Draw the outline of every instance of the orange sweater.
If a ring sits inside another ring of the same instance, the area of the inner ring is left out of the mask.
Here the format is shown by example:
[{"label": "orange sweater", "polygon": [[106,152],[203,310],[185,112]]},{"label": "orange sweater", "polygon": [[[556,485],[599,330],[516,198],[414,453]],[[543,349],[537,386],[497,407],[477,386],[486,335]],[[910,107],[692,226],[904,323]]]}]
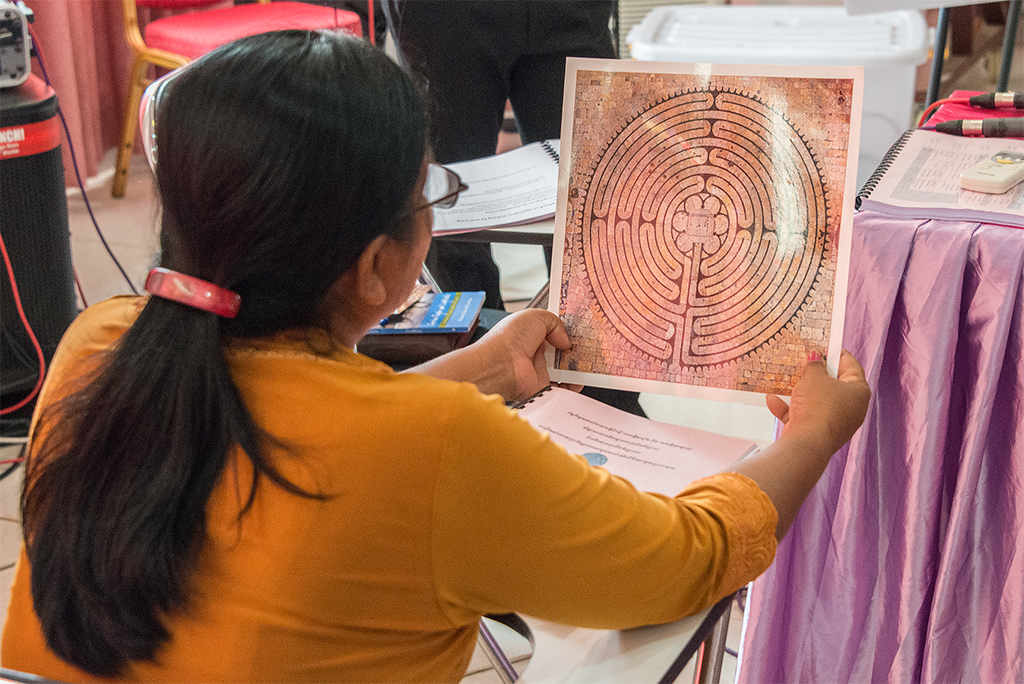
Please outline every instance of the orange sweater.
[{"label": "orange sweater", "polygon": [[[755,577],[772,562],[777,515],[769,499],[751,480],[733,473],[700,480],[676,498],[640,493],[627,482],[564,451],[504,406],[499,396],[482,396],[473,386],[414,374],[397,374],[384,365],[343,349],[326,356],[314,354],[300,335],[231,347],[228,356],[236,383],[257,423],[292,447],[289,454],[277,454],[275,463],[293,482],[333,495],[324,501],[299,498],[263,480],[253,508],[238,525],[239,492],[245,493],[252,471],[245,456],[232,457],[208,505],[208,532],[187,611],[165,618],[172,637],[158,652],[157,663],[133,662],[127,678],[148,680],[456,681],[462,676],[475,644],[478,618],[484,613],[518,611],[555,621],[593,627],[619,628],[673,620],[701,609]],[[47,649],[32,603],[28,560],[23,550],[16,571],[0,654],[2,665],[69,682],[91,679]],[[56,355],[40,404],[50,403],[89,353],[108,348],[133,320],[143,300],[121,296],[90,308],[70,327]]]}]

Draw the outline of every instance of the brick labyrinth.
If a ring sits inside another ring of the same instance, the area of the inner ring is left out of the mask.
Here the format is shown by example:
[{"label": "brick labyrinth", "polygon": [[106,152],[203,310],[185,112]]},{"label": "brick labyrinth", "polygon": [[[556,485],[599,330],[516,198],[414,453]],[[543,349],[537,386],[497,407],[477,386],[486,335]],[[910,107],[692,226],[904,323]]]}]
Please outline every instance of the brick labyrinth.
[{"label": "brick labyrinth", "polygon": [[601,313],[621,336],[644,354],[667,363],[672,376],[685,367],[725,364],[757,350],[792,322],[813,289],[829,248],[825,178],[805,140],[787,119],[749,93],[715,89],[680,92],[641,111],[610,140],[581,189],[582,213],[578,216],[585,268]]}]

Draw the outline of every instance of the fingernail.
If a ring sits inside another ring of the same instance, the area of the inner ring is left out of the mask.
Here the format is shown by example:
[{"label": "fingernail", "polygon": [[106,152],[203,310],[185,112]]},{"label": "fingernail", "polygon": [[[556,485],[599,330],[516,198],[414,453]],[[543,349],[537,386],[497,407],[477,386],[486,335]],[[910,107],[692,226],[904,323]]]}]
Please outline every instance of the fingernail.
[{"label": "fingernail", "polygon": [[821,360],[822,358],[821,354],[815,351],[811,351],[808,356],[808,362],[816,362]]}]

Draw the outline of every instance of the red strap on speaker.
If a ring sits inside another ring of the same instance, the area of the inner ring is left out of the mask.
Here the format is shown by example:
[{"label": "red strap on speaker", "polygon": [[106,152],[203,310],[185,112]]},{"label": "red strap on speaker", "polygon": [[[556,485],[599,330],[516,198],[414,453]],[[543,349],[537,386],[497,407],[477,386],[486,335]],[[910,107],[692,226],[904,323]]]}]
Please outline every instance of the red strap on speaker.
[{"label": "red strap on speaker", "polygon": [[57,148],[60,143],[60,129],[57,117],[53,116],[43,121],[0,128],[0,160],[37,155]]}]

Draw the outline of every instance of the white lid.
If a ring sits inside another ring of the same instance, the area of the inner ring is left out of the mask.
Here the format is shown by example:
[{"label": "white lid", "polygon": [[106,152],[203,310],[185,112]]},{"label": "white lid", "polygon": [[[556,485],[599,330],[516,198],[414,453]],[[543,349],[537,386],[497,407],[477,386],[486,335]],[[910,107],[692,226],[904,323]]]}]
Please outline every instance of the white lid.
[{"label": "white lid", "polygon": [[683,6],[655,7],[630,33],[628,39],[633,57],[638,59],[687,62],[863,65],[901,62],[920,64],[926,59],[928,47],[925,22],[919,11],[900,11],[850,17],[842,7],[742,6]]}]

